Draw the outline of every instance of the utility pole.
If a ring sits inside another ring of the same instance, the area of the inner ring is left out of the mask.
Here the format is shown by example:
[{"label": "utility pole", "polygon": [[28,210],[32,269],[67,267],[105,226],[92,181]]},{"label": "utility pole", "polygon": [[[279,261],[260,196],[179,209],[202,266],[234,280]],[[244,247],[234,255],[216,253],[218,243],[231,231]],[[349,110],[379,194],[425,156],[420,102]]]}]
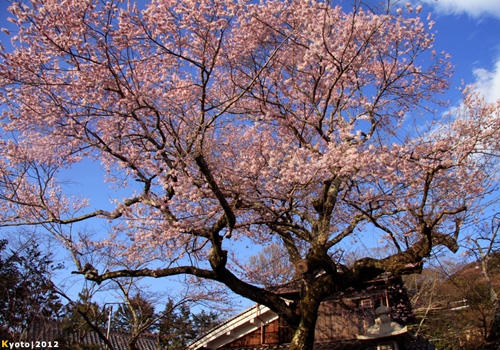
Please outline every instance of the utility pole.
[{"label": "utility pole", "polygon": [[[108,311],[109,309],[108,316],[108,321],[107,328],[106,337],[108,340],[108,342],[111,342],[110,337],[111,320],[113,311],[113,306],[114,304],[118,304],[119,305],[124,303],[118,302],[110,302],[104,304],[104,309],[106,309],[106,305],[110,305]],[[109,349],[108,346],[109,345],[106,345],[106,349]]]}]

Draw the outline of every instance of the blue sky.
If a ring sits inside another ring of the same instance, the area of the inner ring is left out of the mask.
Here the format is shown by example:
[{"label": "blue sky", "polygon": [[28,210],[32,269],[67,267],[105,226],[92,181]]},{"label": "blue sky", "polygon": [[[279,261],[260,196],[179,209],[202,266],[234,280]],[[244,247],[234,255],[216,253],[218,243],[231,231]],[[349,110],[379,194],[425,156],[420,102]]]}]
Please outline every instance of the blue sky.
[{"label": "blue sky", "polygon": [[[452,80],[451,88],[444,97],[454,105],[458,105],[461,97],[459,89],[464,84],[475,84],[480,91],[484,93],[489,101],[500,99],[500,0],[409,0],[414,7],[424,6],[420,14],[424,20],[431,12],[431,19],[436,22],[432,30],[436,32],[435,50],[438,52],[445,51],[450,54],[455,70]],[[0,0],[0,28],[8,28],[14,35],[15,29],[6,19],[11,16],[7,9],[12,0]],[[88,185],[92,184],[90,188],[96,188],[96,183],[102,181],[102,174],[88,174],[91,175],[76,181],[82,185]],[[0,31],[0,43],[8,49],[10,38],[6,34]],[[107,202],[110,197],[102,191],[103,187],[94,192]],[[398,6],[405,7],[406,1],[395,0]],[[344,4],[352,2],[350,0],[342,0]],[[78,169],[76,173],[82,173],[82,169]],[[380,0],[371,0],[371,4]]]},{"label": "blue sky", "polygon": [[431,12],[432,18],[436,23],[433,29],[436,33],[435,51],[443,50],[451,54],[451,60],[455,67],[455,73],[452,80],[452,87],[448,97],[456,104],[460,98],[460,94],[456,89],[460,86],[462,81],[466,84],[474,83],[479,90],[484,93],[489,101],[500,99],[500,0],[423,0],[422,17]]},{"label": "blue sky", "polygon": [[[455,104],[459,102],[460,94],[457,89],[461,85],[462,81],[466,84],[475,84],[487,97],[491,101],[500,98],[500,0],[408,0],[415,7],[422,4],[423,8],[420,14],[424,20],[430,12],[431,17],[436,23],[433,29],[436,33],[435,49],[439,52],[445,51],[451,54],[451,60],[455,67],[455,72],[452,83],[452,87],[446,98],[451,100]],[[10,15],[7,10],[11,0],[0,0],[0,28],[6,27],[11,31],[15,31],[7,19]],[[0,41],[5,47],[9,47],[9,37],[4,33],[0,32]],[[394,0],[398,6],[405,7],[406,0]],[[370,4],[378,2],[383,0],[370,0]],[[347,4],[352,0],[343,0],[342,3]]]},{"label": "blue sky", "polygon": [[[451,55],[451,61],[455,67],[450,91],[443,97],[450,100],[451,105],[459,105],[461,95],[458,89],[462,86],[462,82],[466,84],[476,84],[477,89],[484,93],[489,101],[500,99],[500,0],[410,0],[414,7],[422,5],[421,17],[425,19],[430,12],[431,17],[436,23],[432,30],[436,32],[435,50],[439,52],[446,51]],[[116,198],[116,194],[112,195],[107,190],[106,185],[102,183],[103,177],[102,173],[94,172],[85,173],[88,164],[84,164],[71,172],[69,176],[75,176],[74,180],[77,184],[74,192],[85,192],[95,197],[91,204],[98,206],[104,203],[108,204],[110,195]],[[0,0],[0,28],[5,27],[13,31],[12,25],[5,20],[10,16],[7,10],[10,0]],[[9,47],[9,37],[0,31],[0,41],[5,47]],[[399,3],[404,7],[404,0]],[[344,0],[343,3],[347,3],[351,0]]]}]

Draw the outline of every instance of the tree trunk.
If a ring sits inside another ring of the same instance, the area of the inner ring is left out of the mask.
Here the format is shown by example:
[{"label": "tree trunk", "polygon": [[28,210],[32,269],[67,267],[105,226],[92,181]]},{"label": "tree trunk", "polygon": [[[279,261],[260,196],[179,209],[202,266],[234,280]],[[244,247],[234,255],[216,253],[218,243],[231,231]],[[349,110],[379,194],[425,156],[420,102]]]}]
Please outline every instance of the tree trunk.
[{"label": "tree trunk", "polygon": [[311,325],[304,322],[302,320],[294,335],[290,344],[290,350],[313,350],[315,331],[315,325],[311,326]]},{"label": "tree trunk", "polygon": [[320,294],[309,289],[299,306],[301,317],[300,322],[295,332],[290,345],[290,350],[313,350],[315,335],[315,328],[320,304],[322,299]]}]

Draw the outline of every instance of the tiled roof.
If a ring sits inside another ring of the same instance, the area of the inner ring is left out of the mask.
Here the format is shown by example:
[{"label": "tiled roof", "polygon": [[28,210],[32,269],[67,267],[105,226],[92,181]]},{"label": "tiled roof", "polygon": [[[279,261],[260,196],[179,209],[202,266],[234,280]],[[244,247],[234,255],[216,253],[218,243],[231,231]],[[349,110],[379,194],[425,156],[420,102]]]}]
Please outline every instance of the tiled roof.
[{"label": "tiled roof", "polygon": [[[319,343],[314,345],[314,350],[343,350],[347,349],[354,350],[367,350],[366,344],[357,340],[346,340],[344,341],[339,341],[324,343]],[[233,348],[230,350],[287,350],[290,348],[290,344],[282,344],[280,345],[262,345],[253,347],[249,347]]]},{"label": "tiled roof", "polygon": [[[95,331],[81,331],[70,333],[64,333],[61,322],[47,321],[43,321],[32,325],[26,336],[26,340],[31,341],[53,341],[57,340],[66,342],[70,344],[79,344],[84,346],[95,345],[99,346],[100,349],[106,349],[106,344]],[[128,340],[130,336],[129,334],[115,331],[110,333],[110,341],[114,349],[115,350],[128,350]],[[157,338],[153,335],[147,334],[140,337],[136,344],[137,350],[155,350],[157,345]]]},{"label": "tiled roof", "polygon": [[[78,338],[78,334],[73,334],[70,343],[72,344],[79,343],[83,345],[98,345],[103,349],[107,348],[105,342],[100,338],[96,332],[86,332],[82,338]],[[129,335],[124,333],[110,333],[110,340],[111,344],[115,350],[128,350],[128,343]],[[157,345],[155,337],[151,336],[146,336],[138,339],[136,346],[138,350],[155,350]]]},{"label": "tiled roof", "polygon": [[[199,337],[189,344],[188,349],[200,349],[201,346],[218,347],[228,343],[236,339],[235,336],[240,337],[259,329],[261,322],[268,323],[278,318],[278,315],[272,311],[267,306],[256,304],[230,319],[228,319]],[[257,318],[259,322],[254,322]]]},{"label": "tiled roof", "polygon": [[[347,349],[352,350],[373,350],[377,349],[377,345],[371,342],[356,340],[348,340],[340,341],[335,341],[324,343],[318,343],[314,345],[314,350],[345,350]],[[280,345],[264,345],[245,347],[231,348],[231,350],[289,350],[290,347],[289,344],[284,344]],[[425,340],[417,340],[412,342],[405,344],[404,349],[409,350],[435,350],[435,347]]]}]

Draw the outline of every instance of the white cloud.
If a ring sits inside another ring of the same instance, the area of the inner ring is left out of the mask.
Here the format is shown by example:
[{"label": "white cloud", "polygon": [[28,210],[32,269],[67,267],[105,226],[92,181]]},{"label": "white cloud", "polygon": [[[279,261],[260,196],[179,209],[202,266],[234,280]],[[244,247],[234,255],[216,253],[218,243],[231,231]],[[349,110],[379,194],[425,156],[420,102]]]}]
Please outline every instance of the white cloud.
[{"label": "white cloud", "polygon": [[482,15],[488,15],[498,17],[500,17],[500,5],[499,0],[424,0],[424,2],[432,5],[440,12],[451,14],[460,14],[464,13],[470,16],[474,17],[478,17]]},{"label": "white cloud", "polygon": [[488,102],[493,102],[500,98],[500,57],[496,63],[492,71],[489,71],[483,68],[477,68],[472,71],[476,79],[475,84],[477,90],[483,94]]}]

